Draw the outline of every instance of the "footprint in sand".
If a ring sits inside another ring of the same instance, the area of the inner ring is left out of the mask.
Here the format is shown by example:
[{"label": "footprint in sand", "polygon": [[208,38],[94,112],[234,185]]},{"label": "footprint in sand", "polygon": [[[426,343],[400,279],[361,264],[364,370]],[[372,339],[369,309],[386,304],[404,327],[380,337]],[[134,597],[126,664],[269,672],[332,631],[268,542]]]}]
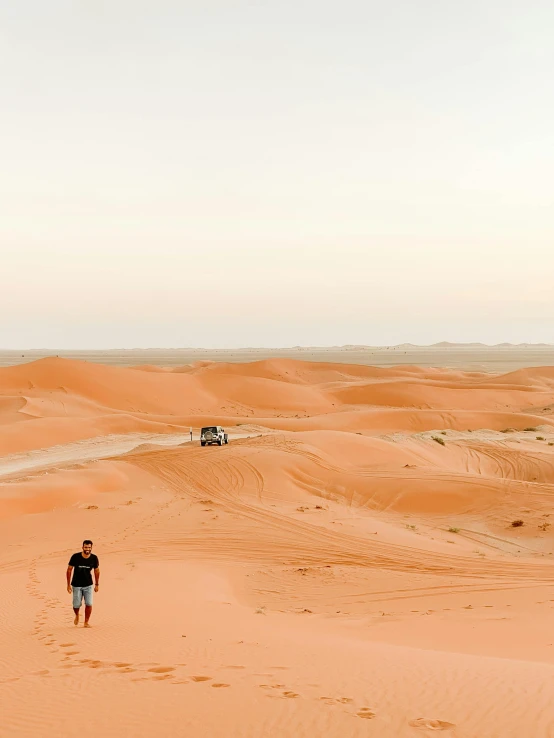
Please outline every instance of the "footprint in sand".
[{"label": "footprint in sand", "polygon": [[411,727],[439,731],[443,731],[451,729],[455,727],[455,724],[445,721],[435,719],[422,718],[418,718],[408,722]]},{"label": "footprint in sand", "polygon": [[355,701],[351,698],[346,697],[334,698],[324,696],[319,698],[322,701],[329,705],[342,704],[350,704]]},{"label": "footprint in sand", "polygon": [[209,681],[213,678],[209,676],[192,676],[191,679],[195,682],[200,682]]},{"label": "footprint in sand", "polygon": [[175,670],[175,667],[170,667],[158,666],[160,667],[156,667],[148,669],[149,672],[157,673],[158,674],[164,674]]},{"label": "footprint in sand", "polygon": [[282,684],[260,684],[259,687],[263,689],[281,689],[285,688],[286,685]]},{"label": "footprint in sand", "polygon": [[230,687],[230,684],[224,683],[213,683],[211,686],[211,687],[216,688],[223,688]]},{"label": "footprint in sand", "polygon": [[357,717],[358,717],[366,719],[371,719],[375,717],[375,713],[369,708],[367,707],[363,707],[356,713]]},{"label": "footprint in sand", "polygon": [[284,698],[292,699],[300,697],[300,695],[299,694],[292,691],[286,691],[282,693]]}]

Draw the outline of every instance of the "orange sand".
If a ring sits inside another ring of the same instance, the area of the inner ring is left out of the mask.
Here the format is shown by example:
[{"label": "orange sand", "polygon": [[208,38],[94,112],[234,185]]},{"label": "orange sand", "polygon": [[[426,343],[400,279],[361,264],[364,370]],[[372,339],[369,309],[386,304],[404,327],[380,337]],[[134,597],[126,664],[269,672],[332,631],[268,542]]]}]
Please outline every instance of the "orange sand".
[{"label": "orange sand", "polygon": [[[145,736],[390,738],[441,735],[459,738],[547,738],[554,735],[554,641],[551,622],[554,599],[554,539],[550,522],[554,484],[554,367],[524,369],[504,375],[411,367],[385,368],[276,359],[244,364],[200,363],[175,369],[106,366],[62,359],[46,359],[0,370],[0,678],[0,736],[83,737]],[[102,584],[94,605],[92,629],[75,628],[64,579],[67,559],[90,536],[101,562]],[[188,429],[219,422],[231,433],[229,446],[204,448],[188,441]]]}]

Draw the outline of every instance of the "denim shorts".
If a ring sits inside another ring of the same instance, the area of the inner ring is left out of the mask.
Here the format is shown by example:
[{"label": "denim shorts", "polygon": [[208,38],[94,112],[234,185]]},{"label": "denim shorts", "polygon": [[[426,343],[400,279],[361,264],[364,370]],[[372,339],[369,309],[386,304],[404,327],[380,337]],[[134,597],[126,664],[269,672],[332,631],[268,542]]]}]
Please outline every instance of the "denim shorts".
[{"label": "denim shorts", "polygon": [[94,584],[86,587],[78,587],[74,586],[72,587],[73,593],[73,608],[80,608],[82,603],[82,599],[84,598],[85,606],[93,606],[93,594]]}]

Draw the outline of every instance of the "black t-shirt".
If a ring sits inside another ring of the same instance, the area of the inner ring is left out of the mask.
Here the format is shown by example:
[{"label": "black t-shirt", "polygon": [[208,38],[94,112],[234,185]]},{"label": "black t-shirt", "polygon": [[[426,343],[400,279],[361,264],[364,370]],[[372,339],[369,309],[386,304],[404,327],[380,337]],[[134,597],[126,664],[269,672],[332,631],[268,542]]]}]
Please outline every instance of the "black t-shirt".
[{"label": "black t-shirt", "polygon": [[71,584],[76,587],[86,587],[92,585],[92,570],[99,568],[99,561],[97,555],[91,554],[87,559],[80,552],[72,555],[68,564],[68,566],[74,567]]}]

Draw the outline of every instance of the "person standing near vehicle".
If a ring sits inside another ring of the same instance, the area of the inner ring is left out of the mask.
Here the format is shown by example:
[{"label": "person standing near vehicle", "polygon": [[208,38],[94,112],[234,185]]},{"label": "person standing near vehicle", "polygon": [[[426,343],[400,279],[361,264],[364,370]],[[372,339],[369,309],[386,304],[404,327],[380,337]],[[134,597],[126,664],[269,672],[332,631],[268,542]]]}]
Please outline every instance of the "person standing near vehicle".
[{"label": "person standing near vehicle", "polygon": [[[67,585],[67,591],[73,595],[74,624],[79,625],[80,609],[83,598],[85,602],[85,616],[84,627],[90,628],[89,620],[92,612],[93,598],[93,590],[98,593],[100,574],[98,557],[92,553],[92,540],[83,540],[82,552],[75,553],[71,556],[66,573]],[[93,587],[92,572],[94,570],[95,582]]]}]

